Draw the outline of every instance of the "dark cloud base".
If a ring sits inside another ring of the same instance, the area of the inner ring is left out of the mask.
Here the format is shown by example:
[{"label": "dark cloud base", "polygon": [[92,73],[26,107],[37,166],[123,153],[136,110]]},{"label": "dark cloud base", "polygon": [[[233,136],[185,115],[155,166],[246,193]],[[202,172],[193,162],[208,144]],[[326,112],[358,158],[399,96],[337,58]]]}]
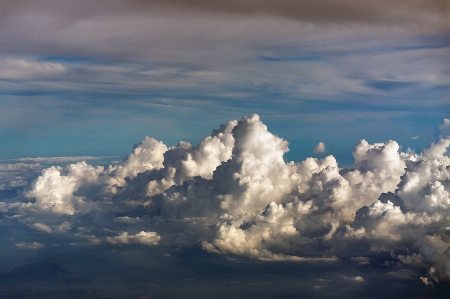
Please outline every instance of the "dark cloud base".
[{"label": "dark cloud base", "polygon": [[[0,274],[0,298],[156,298],[350,298],[447,298],[450,287],[450,283],[442,283],[434,288],[428,287],[419,282],[419,273],[409,269],[389,270],[385,268],[375,268],[368,265],[362,267],[342,261],[335,263],[314,263],[266,262],[234,256],[228,257],[213,255],[198,249],[176,251],[170,256],[162,256],[163,252],[159,249],[130,246],[117,248],[100,248],[81,254],[66,248],[68,252],[59,251],[36,257],[33,262]],[[353,277],[363,277],[365,281],[355,281]]]}]

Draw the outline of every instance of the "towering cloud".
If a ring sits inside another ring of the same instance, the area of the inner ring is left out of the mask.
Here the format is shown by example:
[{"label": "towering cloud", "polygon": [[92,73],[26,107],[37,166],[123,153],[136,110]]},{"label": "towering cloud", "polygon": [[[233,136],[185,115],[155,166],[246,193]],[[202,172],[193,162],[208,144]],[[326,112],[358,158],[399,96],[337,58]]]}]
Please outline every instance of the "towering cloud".
[{"label": "towering cloud", "polygon": [[101,172],[103,171],[103,167],[94,167],[84,162],[77,162],[79,163],[69,165],[65,168],[57,167],[51,167],[43,171],[41,176],[34,182],[30,191],[26,193],[26,197],[35,199],[35,205],[40,208],[50,210],[56,213],[73,214],[77,208],[82,209],[79,205],[84,203],[82,197],[73,194],[84,185],[91,184],[97,181]]},{"label": "towering cloud", "polygon": [[[62,167],[49,167],[30,185],[28,191],[14,201],[0,203],[1,212],[12,221],[15,217],[28,227],[42,233],[63,235],[67,238],[93,244],[128,245],[133,243],[151,246],[200,246],[206,251],[217,254],[234,254],[266,260],[311,262],[344,259],[363,265],[373,263],[414,267],[423,272],[422,280],[426,285],[450,279],[450,221],[448,216],[450,205],[450,158],[446,155],[450,140],[446,135],[419,154],[399,152],[400,145],[394,141],[371,144],[362,139],[353,149],[354,165],[349,168],[340,168],[335,158],[330,155],[322,159],[310,158],[300,162],[285,162],[284,155],[288,150],[288,142],[269,132],[257,114],[221,126],[196,145],[181,141],[177,146],[169,147],[154,139],[146,137],[120,166],[95,167],[83,162]],[[19,248],[44,248],[44,243],[27,240],[16,243]],[[449,124],[446,118],[438,128],[443,133]],[[37,218],[48,212],[53,217]]]}]

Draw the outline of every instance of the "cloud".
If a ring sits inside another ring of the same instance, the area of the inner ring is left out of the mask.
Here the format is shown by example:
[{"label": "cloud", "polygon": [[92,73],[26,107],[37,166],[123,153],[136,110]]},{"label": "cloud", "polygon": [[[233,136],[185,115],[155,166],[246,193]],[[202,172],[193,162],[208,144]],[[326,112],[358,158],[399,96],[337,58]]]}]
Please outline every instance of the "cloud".
[{"label": "cloud", "polygon": [[363,277],[359,276],[355,276],[357,277],[353,277],[352,279],[357,282],[364,282],[365,281]]},{"label": "cloud", "polygon": [[349,259],[351,260],[350,261],[357,263],[361,265],[366,265],[370,263],[370,258],[366,257],[353,257]]},{"label": "cloud", "polygon": [[155,232],[147,232],[141,231],[141,232],[134,235],[128,234],[128,232],[124,232],[121,234],[117,236],[113,237],[107,237],[106,240],[108,243],[115,244],[123,244],[138,243],[146,245],[157,245],[159,242],[160,238],[159,234],[158,236]]},{"label": "cloud", "polygon": [[39,176],[40,172],[46,167],[38,163],[30,163],[32,164],[24,163],[16,163],[14,164],[0,164],[0,190],[9,190],[14,189],[19,187],[23,187],[30,183],[34,179]]},{"label": "cloud", "polygon": [[[0,104],[0,136],[26,135],[22,149],[42,150],[42,139],[36,148],[32,136],[145,136],[149,129],[153,135],[138,143],[125,161],[102,167],[91,157],[25,158],[0,166],[0,222],[5,249],[32,248],[35,241],[49,251],[52,243],[90,251],[88,246],[151,250],[170,252],[175,248],[203,248],[212,255],[243,256],[261,260],[309,263],[347,263],[368,271],[383,266],[390,274],[400,269],[416,269],[426,284],[449,280],[448,218],[449,198],[448,155],[448,118],[437,128],[436,143],[421,152],[403,152],[400,143],[377,139],[377,143],[362,140],[353,147],[354,164],[344,167],[331,155],[329,142],[326,156],[287,163],[288,142],[273,134],[257,115],[226,123],[205,136],[195,123],[215,124],[218,110],[224,119],[256,110],[270,117],[298,119],[274,130],[298,130],[297,141],[308,135],[329,141],[329,133],[343,145],[372,123],[388,129],[400,119],[415,118],[424,111],[448,112],[448,65],[449,1],[360,1],[354,0],[332,1],[269,0],[243,1],[170,0],[166,1],[22,1],[1,1],[0,58],[2,100]],[[417,126],[402,126],[406,134],[387,130],[390,137],[399,140],[418,135],[426,141],[425,131],[413,132]],[[323,120],[320,126],[309,125],[306,132],[292,123],[317,123],[317,117]],[[343,110],[356,103],[360,109],[351,115]],[[195,140],[206,137],[197,144],[172,140]],[[54,152],[62,148],[62,143],[51,145]],[[104,139],[95,140],[98,148]],[[372,281],[362,273],[368,285]],[[64,147],[76,152],[71,144]]]},{"label": "cloud", "polygon": [[14,161],[22,163],[40,163],[44,164],[55,163],[62,163],[75,162],[93,160],[97,160],[111,158],[116,158],[119,156],[67,156],[65,157],[38,157],[32,158],[32,157],[13,159],[7,160],[10,161]]},{"label": "cloud", "polygon": [[[364,36],[369,28],[386,35],[385,28],[391,28],[390,33],[437,34],[449,32],[447,19],[448,5],[443,1],[379,1],[375,3],[350,0],[337,2],[329,0],[313,3],[306,1],[280,1],[260,0],[252,2],[238,0],[226,2],[196,0],[148,1],[136,1],[131,4],[127,1],[117,0],[102,4],[82,1],[76,5],[53,0],[39,5],[32,1],[21,1],[20,6],[13,1],[3,1],[1,16],[4,21],[0,36],[11,39],[0,47],[3,53],[12,53],[48,56],[112,58],[120,60],[132,60],[138,57],[160,62],[168,61],[195,62],[202,65],[213,65],[219,62],[240,61],[255,55],[247,47],[250,38],[253,46],[257,48],[264,44],[268,46],[262,53],[271,54],[277,44],[289,42],[291,34],[311,31],[312,35],[302,34],[303,38],[317,41],[316,30],[326,29],[330,37],[349,31],[355,30]],[[172,63],[153,69],[139,69],[139,73],[160,74],[166,70],[171,75],[177,74]],[[228,75],[218,70],[204,69],[196,75],[210,74],[209,79]],[[71,76],[77,76],[65,63],[34,61],[26,57],[28,63],[61,65],[68,70]],[[90,69],[83,75],[94,75],[103,66],[99,65],[96,70]],[[116,67],[108,72],[108,79],[114,73],[119,73]],[[314,87],[305,81],[304,88]],[[182,51],[173,49],[185,45]],[[142,47],[135,47],[137,41]],[[317,46],[323,48],[321,41]],[[12,58],[16,61],[26,60]],[[309,24],[315,26],[301,26]]]},{"label": "cloud", "polygon": [[[219,126],[195,146],[184,141],[171,148],[152,138],[146,137],[121,164],[102,167],[80,162],[63,167],[50,166],[30,185],[24,195],[0,205],[5,221],[12,223],[16,221],[38,231],[60,236],[74,243],[89,246],[107,243],[114,245],[135,244],[176,247],[200,247],[209,253],[245,256],[265,261],[322,262],[350,261],[366,267],[373,265],[396,265],[412,267],[421,272],[422,282],[431,284],[450,279],[449,260],[450,244],[447,229],[450,225],[447,215],[450,207],[450,158],[445,154],[450,146],[450,139],[441,139],[419,153],[400,151],[400,145],[393,140],[370,144],[365,139],[357,143],[352,152],[354,164],[342,169],[332,155],[320,159],[311,158],[298,162],[285,162],[284,155],[289,151],[288,142],[270,132],[257,114]],[[17,247],[32,248],[34,243],[18,243]],[[360,276],[348,278],[358,282],[366,281]]]},{"label": "cloud", "polygon": [[450,119],[445,118],[443,122],[436,127],[436,133],[435,135],[436,139],[445,138],[449,138],[450,136]]},{"label": "cloud", "polygon": [[16,244],[16,247],[20,249],[40,249],[44,247],[44,244],[37,242],[28,243],[24,242],[21,242]]},{"label": "cloud", "polygon": [[36,223],[34,224],[33,225],[33,226],[35,229],[49,233],[51,233],[52,230],[48,225],[40,223]]},{"label": "cloud", "polygon": [[148,170],[159,169],[163,167],[164,155],[168,148],[163,143],[152,138],[146,137],[140,144],[136,145],[134,150],[132,154],[130,154],[124,165],[117,166],[117,169],[114,169],[115,173],[114,182],[111,183],[114,184],[121,185],[125,184],[124,179],[127,177],[131,179],[137,176],[137,174]]},{"label": "cloud", "polygon": [[84,202],[82,196],[74,196],[74,194],[79,188],[85,184],[92,183],[99,179],[99,174],[103,171],[103,167],[94,167],[84,162],[77,162],[79,163],[69,165],[65,168],[53,166],[44,170],[41,176],[36,179],[32,185],[32,189],[26,193],[26,197],[30,198],[34,198],[36,202],[35,206],[40,209],[48,209],[57,213],[70,214],[74,213],[77,205],[82,206]]},{"label": "cloud", "polygon": [[364,278],[361,276],[349,277],[351,276],[342,276],[344,279],[349,280],[356,282],[365,282]]},{"label": "cloud", "polygon": [[2,70],[0,73],[0,79],[7,80],[17,80],[24,79],[41,78],[51,76],[58,76],[62,74],[66,71],[65,67],[61,63],[43,62],[39,62],[30,60],[18,59],[0,59],[0,69]]},{"label": "cloud", "polygon": [[117,217],[115,221],[120,222],[127,223],[131,223],[129,224],[135,223],[141,221],[141,219],[139,217],[133,218],[126,216],[122,216],[124,217]]},{"label": "cloud", "polygon": [[319,142],[319,144],[317,144],[313,151],[315,153],[324,153],[326,151],[326,147],[324,142]]},{"label": "cloud", "polygon": [[[193,123],[185,121],[190,112],[203,114],[203,122],[213,123],[214,119],[208,112],[210,107],[234,108],[233,113],[249,113],[248,108],[255,103],[269,110],[276,109],[278,115],[298,112],[305,100],[358,102],[362,100],[370,104],[356,114],[363,118],[364,113],[381,114],[370,109],[376,99],[387,97],[394,100],[382,102],[383,111],[390,105],[406,105],[413,107],[431,104],[443,107],[448,103],[442,93],[431,96],[428,90],[445,90],[448,86],[448,53],[443,32],[448,28],[445,2],[427,1],[385,1],[374,3],[362,3],[358,1],[323,1],[319,4],[302,1],[282,1],[275,5],[273,1],[234,1],[222,5],[212,1],[135,1],[118,1],[99,2],[81,1],[77,5],[51,0],[38,5],[33,1],[2,1],[0,39],[9,41],[0,45],[0,59],[6,67],[7,60],[17,79],[0,81],[5,97],[1,104],[1,129],[4,135],[23,133],[41,134],[45,130],[49,136],[83,136],[85,131],[92,135],[129,136],[129,128],[153,126],[163,129],[162,123],[187,129]],[[333,111],[332,115],[340,124],[352,120],[349,116]],[[272,100],[274,92],[287,104],[274,107]],[[185,132],[170,129],[170,136],[182,139]],[[415,115],[418,110],[405,109],[402,113]],[[165,141],[168,136],[161,133],[154,138]],[[54,67],[54,72],[45,73],[45,65]],[[246,105],[234,106],[236,97]],[[18,67],[20,61],[27,65],[24,71]],[[303,113],[308,119],[311,114],[309,109]],[[326,113],[321,105],[320,111],[320,118]],[[63,66],[64,72],[58,73],[58,66]]]}]

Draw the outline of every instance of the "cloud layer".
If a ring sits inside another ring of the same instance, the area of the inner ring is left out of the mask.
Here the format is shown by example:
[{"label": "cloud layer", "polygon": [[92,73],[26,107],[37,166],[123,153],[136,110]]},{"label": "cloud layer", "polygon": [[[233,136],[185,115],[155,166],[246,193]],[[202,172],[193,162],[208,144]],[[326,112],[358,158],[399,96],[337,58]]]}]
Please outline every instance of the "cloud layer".
[{"label": "cloud layer", "polygon": [[[334,1],[328,0],[317,2],[312,2],[300,0],[289,1],[285,0],[280,1],[260,0],[250,2],[241,0],[236,0],[224,2],[205,0],[175,0],[165,1],[163,5],[157,1],[150,0],[129,2],[121,0],[110,0],[106,6],[103,2],[80,1],[82,4],[75,5],[68,3],[61,4],[57,1],[45,1],[37,4],[33,1],[10,1],[6,0],[1,3],[3,15],[9,15],[24,11],[42,10],[65,15],[67,17],[66,22],[73,22],[79,19],[86,19],[94,16],[117,15],[124,12],[147,13],[158,10],[167,14],[178,8],[192,12],[209,12],[247,14],[256,14],[275,15],[317,23],[342,23],[353,22],[382,24],[387,22],[395,24],[414,23],[421,25],[431,21],[430,15],[443,26],[449,24],[445,20],[450,8],[448,0],[428,1],[424,0],[412,1],[404,1],[400,0],[392,1],[363,2],[355,0]],[[436,16],[441,18],[436,20]]]},{"label": "cloud layer", "polygon": [[388,267],[413,267],[422,272],[422,281],[427,285],[450,279],[450,222],[447,215],[450,207],[450,159],[446,154],[450,144],[450,139],[443,135],[449,125],[447,119],[437,128],[441,138],[418,154],[410,151],[401,152],[399,144],[394,141],[370,144],[362,139],[353,149],[354,164],[347,168],[340,168],[335,158],[330,155],[322,159],[310,158],[300,162],[286,162],[284,156],[288,151],[288,142],[269,132],[257,114],[220,126],[195,146],[184,141],[171,148],[152,138],[146,137],[122,164],[103,167],[80,162],[63,167],[55,166],[46,169],[18,196],[0,203],[0,210],[3,215],[2,225],[13,224],[36,233],[36,239],[16,239],[14,246],[23,249],[42,249],[49,245],[44,236],[52,236],[52,241],[93,246],[101,244],[112,246],[138,244],[150,246],[189,247],[200,247],[211,253],[237,255],[272,261],[331,262],[341,259],[363,265],[371,264]]}]

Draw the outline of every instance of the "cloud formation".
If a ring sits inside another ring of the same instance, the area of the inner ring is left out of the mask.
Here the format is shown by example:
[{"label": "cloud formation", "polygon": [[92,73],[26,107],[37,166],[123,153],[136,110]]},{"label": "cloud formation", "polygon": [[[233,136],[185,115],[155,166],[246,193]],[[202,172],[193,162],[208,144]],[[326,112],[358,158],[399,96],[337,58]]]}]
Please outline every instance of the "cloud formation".
[{"label": "cloud formation", "polygon": [[165,1],[163,6],[159,1],[135,1],[131,2],[120,0],[108,1],[108,6],[101,3],[86,1],[79,1],[83,4],[73,5],[69,3],[62,5],[57,1],[47,1],[38,5],[33,1],[2,1],[2,12],[9,15],[23,11],[31,11],[36,8],[66,15],[66,22],[73,22],[78,19],[87,19],[100,15],[117,15],[124,12],[149,13],[157,9],[166,14],[177,7],[191,12],[208,12],[246,14],[258,14],[282,16],[298,20],[319,23],[345,23],[352,22],[381,24],[386,23],[395,23],[399,24],[419,22],[419,25],[429,20],[431,15],[441,17],[440,21],[442,25],[448,24],[444,19],[449,12],[450,6],[447,0],[428,1],[424,0],[412,1],[404,1],[400,0],[392,1],[363,2],[355,0],[334,1],[328,0],[317,2],[313,2],[298,0],[291,1],[285,0],[280,1],[260,0],[250,2],[241,0],[236,0],[223,2],[206,0],[175,0]]},{"label": "cloud formation", "polygon": [[159,237],[155,232],[146,232],[142,231],[137,234],[133,235],[130,235],[126,232],[114,237],[107,237],[106,240],[108,243],[115,244],[122,244],[139,243],[147,245],[157,245],[160,239],[160,235]]},{"label": "cloud formation", "polygon": [[32,60],[14,59],[0,59],[0,68],[3,70],[0,74],[0,78],[3,80],[14,80],[23,79],[40,78],[48,76],[57,76],[62,74],[66,71],[63,65],[59,63],[43,62],[37,62]]},{"label": "cloud formation", "polygon": [[44,244],[36,242],[29,243],[21,242],[16,244],[16,247],[20,249],[40,249],[44,247]]},{"label": "cloud formation", "polygon": [[45,167],[43,165],[36,163],[16,163],[14,164],[0,164],[0,190],[7,190],[25,186],[29,183],[29,181],[36,178]]},{"label": "cloud formation", "polygon": [[450,119],[445,118],[442,124],[439,124],[436,129],[436,138],[438,139],[445,138],[449,138],[450,134]]},{"label": "cloud formation", "polygon": [[319,142],[319,145],[318,143],[316,147],[315,145],[313,152],[316,153],[324,153],[326,151],[326,147],[324,142]]},{"label": "cloud formation", "polygon": [[[27,191],[13,199],[0,203],[0,210],[7,222],[16,222],[36,232],[37,236],[49,234],[68,242],[89,245],[107,244],[111,246],[136,244],[176,247],[200,247],[211,253],[246,256],[262,260],[309,262],[332,262],[342,259],[361,265],[376,265],[413,267],[422,272],[422,281],[426,284],[433,284],[443,280],[450,280],[450,223],[447,216],[450,206],[450,159],[447,154],[450,138],[443,138],[435,142],[418,154],[400,151],[399,143],[392,141],[371,144],[364,140],[357,143],[352,153],[355,163],[350,167],[341,169],[332,155],[320,159],[310,158],[300,162],[286,162],[284,156],[289,150],[287,141],[269,132],[267,127],[256,114],[220,126],[195,146],[184,141],[171,148],[152,138],[146,137],[122,164],[103,167],[80,162],[63,167],[49,167],[29,186]],[[46,245],[44,240],[27,240],[16,243],[17,248],[43,249]],[[447,118],[438,128],[443,132],[447,126]],[[364,282],[363,277],[354,277],[353,281]]]}]

